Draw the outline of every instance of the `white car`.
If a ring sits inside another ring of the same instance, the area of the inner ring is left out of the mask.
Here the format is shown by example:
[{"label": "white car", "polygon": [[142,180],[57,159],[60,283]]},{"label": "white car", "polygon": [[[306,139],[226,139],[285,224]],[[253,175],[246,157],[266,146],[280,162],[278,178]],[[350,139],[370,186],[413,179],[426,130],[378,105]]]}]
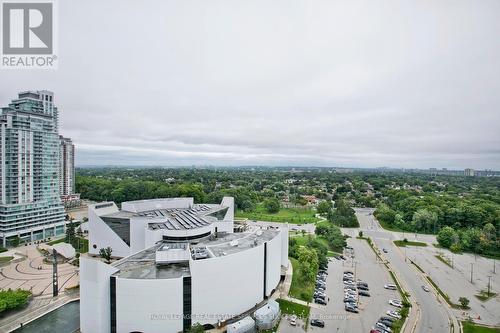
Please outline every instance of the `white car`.
[{"label": "white car", "polygon": [[424,291],[429,292],[430,292],[430,290],[427,286],[423,285],[422,288]]},{"label": "white car", "polygon": [[396,311],[389,310],[386,312],[388,316],[398,319],[401,319],[401,315]]},{"label": "white car", "polygon": [[296,315],[292,315],[290,318],[290,323],[292,326],[296,326],[297,322],[296,324],[297,317]]},{"label": "white car", "polygon": [[404,307],[403,306],[402,302],[398,300],[392,299],[390,299],[389,302],[390,305],[400,308]]},{"label": "white car", "polygon": [[385,284],[384,287],[386,289],[393,290],[397,290],[397,286],[393,284]]}]

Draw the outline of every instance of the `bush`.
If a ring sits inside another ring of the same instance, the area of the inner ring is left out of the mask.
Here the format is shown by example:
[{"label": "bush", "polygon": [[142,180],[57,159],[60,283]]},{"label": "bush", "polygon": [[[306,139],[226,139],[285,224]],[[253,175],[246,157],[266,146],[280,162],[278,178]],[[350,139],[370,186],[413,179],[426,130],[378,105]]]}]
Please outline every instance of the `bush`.
[{"label": "bush", "polygon": [[9,289],[8,290],[0,291],[0,313],[4,311],[15,309],[23,306],[27,304],[31,296],[31,292],[24,290],[19,289],[15,290]]},{"label": "bush", "polygon": [[2,253],[8,251],[8,249],[3,247],[0,247],[0,253]]}]

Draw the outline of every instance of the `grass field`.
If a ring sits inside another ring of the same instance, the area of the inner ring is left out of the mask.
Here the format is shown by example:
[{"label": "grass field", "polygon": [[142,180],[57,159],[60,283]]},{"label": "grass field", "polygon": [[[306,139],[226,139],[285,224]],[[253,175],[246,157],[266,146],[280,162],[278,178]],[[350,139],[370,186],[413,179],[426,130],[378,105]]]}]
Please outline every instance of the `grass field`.
[{"label": "grass field", "polygon": [[310,307],[304,305],[281,299],[277,299],[278,304],[279,303],[282,314],[294,314],[298,317],[304,318],[308,318],[309,316],[310,311]]},{"label": "grass field", "polygon": [[291,264],[292,262],[293,272],[292,281],[289,293],[289,296],[295,298],[308,302],[312,301],[312,296],[314,292],[315,281],[304,282],[300,271],[299,266],[298,260],[294,258],[290,258]]},{"label": "grass field", "polygon": [[316,239],[321,243],[329,250],[328,255],[329,256],[334,256],[339,254],[339,252],[335,249],[330,247],[328,240],[321,236],[317,236],[313,234],[306,234],[305,236],[299,235],[301,236],[293,236],[292,238],[296,240],[298,245],[301,246],[306,246],[308,241],[308,237],[311,237]]},{"label": "grass field", "polygon": [[313,223],[321,220],[314,216],[315,215],[315,211],[309,208],[281,208],[278,213],[268,213],[263,206],[259,204],[254,210],[249,212],[239,211],[236,212],[235,217],[240,218],[247,218],[251,220],[265,221],[278,222],[287,222],[295,224]]},{"label": "grass field", "polygon": [[500,332],[500,328],[491,328],[477,325],[473,323],[465,321],[462,321],[463,331],[465,333],[496,333]]},{"label": "grass field", "polygon": [[413,246],[426,247],[427,245],[426,243],[414,241],[406,241],[406,242],[403,240],[398,240],[394,241],[394,244],[399,247]]},{"label": "grass field", "polygon": [[3,256],[5,257],[0,257],[0,264],[6,263],[10,261],[15,257],[11,256]]}]

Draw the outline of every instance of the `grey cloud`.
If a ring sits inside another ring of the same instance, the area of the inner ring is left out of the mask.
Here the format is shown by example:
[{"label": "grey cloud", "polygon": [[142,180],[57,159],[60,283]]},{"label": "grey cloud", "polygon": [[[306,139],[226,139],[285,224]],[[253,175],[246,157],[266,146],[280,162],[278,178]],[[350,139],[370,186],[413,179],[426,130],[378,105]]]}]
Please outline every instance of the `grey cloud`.
[{"label": "grey cloud", "polygon": [[59,69],[55,71],[5,71],[0,74],[0,103],[5,104],[21,89],[53,89],[61,114],[62,134],[73,137],[78,149],[78,164],[165,165],[206,164],[233,165],[245,164],[440,167],[500,169],[500,93],[500,42],[498,38],[500,3],[494,0],[476,2],[467,0],[410,2],[372,1],[352,2],[314,0],[232,2],[223,0],[211,1],[117,1],[79,1],[59,2]]}]

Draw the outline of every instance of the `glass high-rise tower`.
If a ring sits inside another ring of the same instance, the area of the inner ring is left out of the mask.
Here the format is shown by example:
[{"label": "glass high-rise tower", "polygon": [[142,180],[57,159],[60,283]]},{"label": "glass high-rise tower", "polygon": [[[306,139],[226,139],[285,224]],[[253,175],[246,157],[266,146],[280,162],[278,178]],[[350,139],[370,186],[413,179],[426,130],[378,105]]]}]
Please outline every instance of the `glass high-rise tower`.
[{"label": "glass high-rise tower", "polygon": [[18,237],[26,241],[38,240],[64,233],[65,219],[65,213],[60,199],[59,176],[60,150],[58,127],[58,111],[54,103],[53,93],[48,91],[28,91],[19,93],[18,98],[13,100],[7,107],[1,108],[0,115],[0,136],[1,140],[0,155],[0,185],[1,189],[0,208],[0,239],[4,246],[9,245]]}]

